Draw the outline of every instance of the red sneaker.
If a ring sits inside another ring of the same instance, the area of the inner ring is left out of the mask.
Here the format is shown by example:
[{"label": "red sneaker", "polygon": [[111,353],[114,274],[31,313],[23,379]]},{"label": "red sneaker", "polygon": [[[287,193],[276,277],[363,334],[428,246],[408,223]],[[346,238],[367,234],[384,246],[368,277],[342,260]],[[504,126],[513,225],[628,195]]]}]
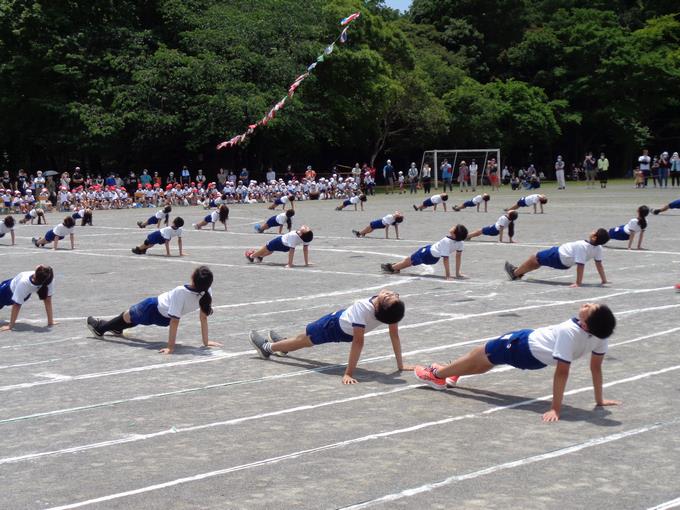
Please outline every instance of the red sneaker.
[{"label": "red sneaker", "polygon": [[435,368],[431,366],[428,367],[416,366],[414,373],[415,377],[420,380],[426,383],[433,388],[438,390],[442,390],[446,389],[446,382],[444,379],[436,377],[434,374]]},{"label": "red sneaker", "polygon": [[252,255],[254,254],[255,250],[249,249],[250,250],[246,250],[244,255],[248,260],[249,262],[253,263],[254,261],[254,259]]},{"label": "red sneaker", "polygon": [[676,292],[680,292],[680,283],[679,283],[675,285],[675,288]]},{"label": "red sneaker", "polygon": [[450,376],[445,379],[446,385],[447,387],[451,388],[456,387],[458,381],[460,377],[461,376]]}]

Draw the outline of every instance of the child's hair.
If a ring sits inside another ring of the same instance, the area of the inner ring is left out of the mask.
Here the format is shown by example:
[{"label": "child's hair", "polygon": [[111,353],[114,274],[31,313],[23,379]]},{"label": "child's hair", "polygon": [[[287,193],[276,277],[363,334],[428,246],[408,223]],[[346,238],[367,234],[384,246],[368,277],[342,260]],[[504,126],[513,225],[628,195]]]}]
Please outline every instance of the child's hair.
[{"label": "child's hair", "polygon": [[643,205],[638,208],[638,224],[642,230],[645,230],[647,226],[647,222],[646,217],[648,216],[650,211],[648,206],[644,205]]},{"label": "child's hair", "polygon": [[391,301],[389,304],[381,301],[375,313],[376,319],[383,323],[388,324],[398,323],[404,316],[405,312],[405,305],[399,298],[395,301]]},{"label": "child's hair", "polygon": [[172,207],[169,205],[168,205],[164,207],[162,212],[167,215],[168,214],[172,211]]},{"label": "child's hair", "polygon": [[212,297],[208,291],[213,283],[213,272],[206,266],[200,266],[194,270],[192,277],[193,285],[195,290],[202,294],[199,300],[199,305],[202,312],[207,316],[211,315],[213,311],[211,306],[212,302]]},{"label": "child's hair", "polygon": [[586,324],[589,332],[600,339],[608,338],[614,331],[616,324],[616,318],[608,306],[603,304],[601,304],[594,308],[586,320]]},{"label": "child's hair", "polygon": [[310,230],[308,230],[300,235],[300,239],[301,238],[303,242],[308,243],[312,241],[313,239],[313,232]]},{"label": "child's hair", "polygon": [[14,227],[15,223],[13,216],[9,215],[5,217],[5,218],[3,221],[4,225],[10,229]]},{"label": "child's hair", "polygon": [[295,195],[293,194],[289,194],[288,197],[291,202],[295,200]]},{"label": "child's hair", "polygon": [[490,195],[488,193],[484,193],[482,196],[483,201],[489,201],[490,199]]},{"label": "child's hair", "polygon": [[38,224],[45,223],[46,225],[46,221],[44,211],[42,208],[37,208],[36,211]]},{"label": "child's hair", "polygon": [[508,218],[512,221],[514,221],[518,218],[518,214],[517,211],[514,210],[507,213]]},{"label": "child's hair", "polygon": [[292,229],[292,216],[294,216],[296,212],[292,209],[290,209],[285,212],[286,218],[286,224],[289,231]]},{"label": "child's hair", "polygon": [[595,241],[591,243],[596,246],[603,245],[607,243],[611,239],[607,230],[603,228],[599,228],[594,232]]},{"label": "child's hair", "polygon": [[229,207],[223,204],[219,206],[219,220],[220,222],[225,223],[227,220],[229,216]]},{"label": "child's hair", "polygon": [[462,241],[466,240],[468,236],[468,232],[467,228],[463,225],[461,224],[457,224],[454,228],[454,240],[457,241]]},{"label": "child's hair", "polygon": [[444,193],[445,194],[441,194],[441,198],[444,202],[448,200],[448,194]]},{"label": "child's hair", "polygon": [[395,214],[394,219],[395,217],[395,223],[400,223],[404,221],[404,216],[401,214]]},{"label": "child's hair", "polygon": [[290,218],[295,215],[295,210],[291,209],[290,209],[285,212],[287,218],[291,219]]},{"label": "child's hair", "polygon": [[36,269],[33,278],[33,283],[40,286],[37,293],[41,300],[45,300],[48,296],[48,287],[53,280],[53,269],[49,266],[39,265]]},{"label": "child's hair", "polygon": [[70,216],[66,216],[68,217],[65,217],[62,223],[66,228],[71,228],[75,226],[75,220]]},{"label": "child's hair", "polygon": [[365,194],[361,194],[359,197],[361,202],[366,202],[367,200],[367,198]]},{"label": "child's hair", "polygon": [[539,202],[542,204],[546,204],[548,200],[547,197],[543,196],[540,196],[539,198]]},{"label": "child's hair", "polygon": [[180,228],[184,225],[184,221],[183,218],[179,217],[176,217],[173,221],[172,225],[176,230],[176,228]]},{"label": "child's hair", "polygon": [[92,225],[92,212],[89,210],[85,210],[81,223],[81,226],[90,225]]},{"label": "child's hair", "polygon": [[511,220],[510,221],[508,225],[508,235],[510,238],[514,237],[515,227],[514,223],[517,218],[518,218],[518,213],[514,210],[507,213],[507,217]]}]

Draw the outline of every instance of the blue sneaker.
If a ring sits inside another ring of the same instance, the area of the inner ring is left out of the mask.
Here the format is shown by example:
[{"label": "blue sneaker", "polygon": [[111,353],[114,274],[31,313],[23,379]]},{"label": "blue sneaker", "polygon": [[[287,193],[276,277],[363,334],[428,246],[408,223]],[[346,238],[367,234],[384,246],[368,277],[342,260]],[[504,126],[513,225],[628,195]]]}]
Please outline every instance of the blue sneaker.
[{"label": "blue sneaker", "polygon": [[255,232],[260,233],[261,225],[258,223],[254,225],[254,228]]}]

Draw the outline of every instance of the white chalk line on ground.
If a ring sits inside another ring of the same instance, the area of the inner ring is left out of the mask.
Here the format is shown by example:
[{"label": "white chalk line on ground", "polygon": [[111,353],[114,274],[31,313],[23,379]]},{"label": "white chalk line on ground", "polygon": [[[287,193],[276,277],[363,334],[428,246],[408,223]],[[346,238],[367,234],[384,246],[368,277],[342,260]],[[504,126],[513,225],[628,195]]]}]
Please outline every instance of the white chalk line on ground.
[{"label": "white chalk line on ground", "polygon": [[647,510],[666,510],[674,508],[680,507],[680,497],[677,498],[672,500],[670,500],[660,504],[653,507],[648,508]]},{"label": "white chalk line on ground", "polygon": [[378,504],[393,502],[404,498],[426,493],[456,483],[477,478],[495,473],[552,459],[578,452],[583,450],[657,430],[664,427],[672,426],[678,424],[678,419],[664,421],[597,438],[590,439],[584,442],[544,453],[495,465],[476,471],[460,475],[453,475],[443,480],[411,488],[353,505],[341,507],[337,510],[358,510],[374,506]]},{"label": "white chalk line on ground", "polygon": [[[51,508],[50,510],[65,510],[123,498],[224,475],[263,466],[270,465],[312,454],[333,450],[388,437],[414,432],[463,420],[481,417],[500,411],[531,405],[552,398],[552,394],[540,397],[502,406],[497,406],[482,412],[472,413],[445,418],[440,420],[421,423],[407,427],[358,437],[317,447],[297,451],[248,463],[181,478],[132,490],[107,495],[79,502]],[[590,444],[592,446],[609,442],[677,423],[679,419],[654,424],[590,440],[580,445]],[[680,364],[652,372],[643,373],[627,378],[605,384],[605,388],[650,377],[674,370],[680,369]],[[592,386],[587,386],[565,392],[565,396],[592,390]],[[549,452],[543,455],[550,455],[556,452]],[[578,448],[578,444],[569,448]],[[516,467],[522,464],[511,466]]]},{"label": "white chalk line on ground", "polygon": [[[91,373],[65,377],[63,380],[35,381],[4,386],[0,386],[0,392],[23,389],[52,384],[104,377],[143,371],[214,361],[228,357],[243,355],[238,353],[233,353],[220,356],[215,356],[207,359],[189,360],[148,365],[130,368]],[[654,289],[645,289],[615,293],[597,297],[591,297],[553,303],[533,305],[469,314],[462,314],[451,317],[404,325],[398,329],[402,330],[413,329],[431,325],[466,319],[484,317],[505,313],[560,306],[594,300],[599,300],[623,295],[654,292],[667,289],[673,287],[661,287]],[[365,337],[388,333],[387,327],[367,333]]]},{"label": "white chalk line on ground", "polygon": [[[261,414],[181,428],[171,428],[147,434],[136,434],[132,436],[56,450],[28,454],[0,459],[0,465],[3,464],[35,459],[48,456],[79,452],[88,450],[151,439],[174,433],[190,432],[223,426],[229,426],[259,419],[305,411],[371,398],[387,396],[426,386],[422,384],[415,384],[400,388],[379,392],[372,392],[365,395],[299,406]],[[680,329],[680,328],[658,332],[610,345],[612,347],[636,342],[654,337],[662,336]],[[479,374],[485,375],[514,370],[512,366],[500,366],[495,368],[487,374]],[[464,380],[479,377],[477,374],[460,378]],[[476,340],[465,343],[477,343],[482,340]],[[404,356],[410,355],[412,353],[405,353]],[[422,349],[427,352],[431,349]]]}]

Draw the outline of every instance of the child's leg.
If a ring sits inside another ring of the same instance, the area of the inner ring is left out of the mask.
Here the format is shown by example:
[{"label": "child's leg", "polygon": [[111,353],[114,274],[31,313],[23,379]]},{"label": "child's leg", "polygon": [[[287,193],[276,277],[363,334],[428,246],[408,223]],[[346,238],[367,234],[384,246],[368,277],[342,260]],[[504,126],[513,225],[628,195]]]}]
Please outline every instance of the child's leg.
[{"label": "child's leg", "polygon": [[527,273],[535,270],[540,268],[540,264],[537,259],[536,255],[532,255],[524,262],[520,266],[514,270],[514,276],[520,277]]},{"label": "child's leg", "polygon": [[251,256],[254,258],[262,258],[270,255],[274,252],[268,250],[266,246],[262,246],[262,247],[255,251]]},{"label": "child's leg", "polygon": [[482,235],[483,234],[482,229],[479,229],[470,233],[469,234],[466,240],[470,240],[471,239]]},{"label": "child's leg", "polygon": [[412,266],[412,264],[410,256],[406,257],[401,261],[395,264],[392,264],[392,268],[396,271],[400,271],[402,269],[407,268]]},{"label": "child's leg", "polygon": [[271,352],[282,352],[286,353],[314,346],[311,340],[304,332],[299,335],[272,343],[268,342],[269,345],[264,347]]},{"label": "child's leg", "polygon": [[362,230],[358,233],[362,236],[364,236],[369,233],[373,232],[373,228],[371,226],[367,226]]},{"label": "child's leg", "polygon": [[485,350],[485,346],[478,346],[466,354],[444,366],[436,369],[435,374],[437,377],[444,378],[454,376],[460,376],[486,373],[495,366],[488,360]]}]

